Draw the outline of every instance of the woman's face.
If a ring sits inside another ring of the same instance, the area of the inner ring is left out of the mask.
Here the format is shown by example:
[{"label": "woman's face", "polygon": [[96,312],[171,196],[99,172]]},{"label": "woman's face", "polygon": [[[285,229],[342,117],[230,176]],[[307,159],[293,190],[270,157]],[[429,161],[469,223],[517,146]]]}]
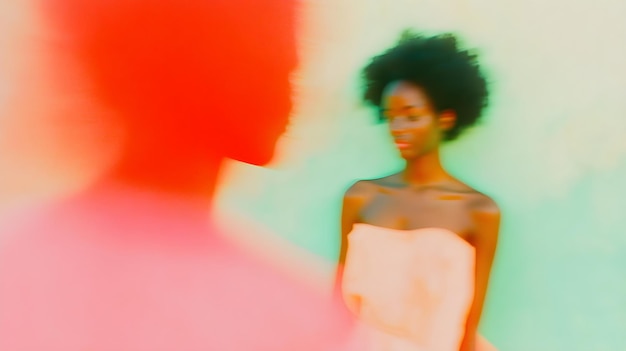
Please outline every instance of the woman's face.
[{"label": "woman's face", "polygon": [[442,131],[440,124],[440,115],[434,109],[425,91],[415,84],[404,81],[397,81],[389,84],[384,90],[381,104],[382,114],[388,121],[391,134],[402,157],[407,160],[419,157],[436,149],[440,142]]}]

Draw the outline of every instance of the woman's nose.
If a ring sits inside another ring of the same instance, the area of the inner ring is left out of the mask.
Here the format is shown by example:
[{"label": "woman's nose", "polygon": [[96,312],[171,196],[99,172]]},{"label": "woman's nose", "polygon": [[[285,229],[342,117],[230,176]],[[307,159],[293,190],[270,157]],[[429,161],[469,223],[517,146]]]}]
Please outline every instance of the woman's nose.
[{"label": "woman's nose", "polygon": [[405,132],[407,128],[407,126],[406,119],[401,117],[397,117],[392,119],[389,123],[389,127],[392,134],[400,134]]}]

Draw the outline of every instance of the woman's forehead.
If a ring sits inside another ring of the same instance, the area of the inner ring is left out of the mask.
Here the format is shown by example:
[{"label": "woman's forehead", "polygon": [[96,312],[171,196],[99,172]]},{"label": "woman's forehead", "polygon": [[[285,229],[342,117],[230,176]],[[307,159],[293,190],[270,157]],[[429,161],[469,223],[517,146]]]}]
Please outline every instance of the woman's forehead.
[{"label": "woman's forehead", "polygon": [[399,81],[390,83],[385,89],[382,100],[383,107],[390,108],[395,108],[416,107],[420,108],[428,106],[428,97],[422,88],[409,82]]},{"label": "woman's forehead", "polygon": [[381,107],[385,109],[392,109],[396,110],[400,109],[404,110],[409,109],[421,109],[426,108],[429,106],[427,97],[419,91],[391,91],[383,97],[382,105]]}]

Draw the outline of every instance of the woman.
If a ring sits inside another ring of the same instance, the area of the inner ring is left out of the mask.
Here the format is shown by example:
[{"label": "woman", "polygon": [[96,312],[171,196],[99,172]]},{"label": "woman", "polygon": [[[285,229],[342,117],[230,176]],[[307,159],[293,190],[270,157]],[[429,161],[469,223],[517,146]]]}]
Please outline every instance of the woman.
[{"label": "woman", "polygon": [[497,242],[499,223],[499,209],[493,200],[455,178],[442,167],[439,152],[441,143],[455,139],[467,128],[476,122],[487,103],[487,86],[474,55],[458,47],[456,38],[450,34],[426,37],[406,32],[395,47],[374,58],[364,70],[366,86],[364,99],[379,108],[406,166],[401,172],[378,179],[357,181],[345,194],[342,215],[342,237],[338,278],[346,305],[360,319],[368,351],[464,351],[493,349],[477,332]]}]

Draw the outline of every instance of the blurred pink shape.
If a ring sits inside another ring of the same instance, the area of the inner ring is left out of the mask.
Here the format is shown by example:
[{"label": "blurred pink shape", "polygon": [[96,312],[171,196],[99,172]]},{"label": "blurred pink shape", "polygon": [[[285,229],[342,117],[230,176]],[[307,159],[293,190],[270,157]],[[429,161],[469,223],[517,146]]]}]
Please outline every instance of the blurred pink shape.
[{"label": "blurred pink shape", "polygon": [[29,214],[26,220],[4,229],[13,234],[1,248],[0,263],[0,351],[29,350],[131,350],[135,351],[180,350],[268,350],[339,350],[349,324],[347,316],[311,288],[277,272],[262,261],[243,254],[239,249],[220,239],[209,225],[204,209],[129,189],[100,188],[44,210]]}]

